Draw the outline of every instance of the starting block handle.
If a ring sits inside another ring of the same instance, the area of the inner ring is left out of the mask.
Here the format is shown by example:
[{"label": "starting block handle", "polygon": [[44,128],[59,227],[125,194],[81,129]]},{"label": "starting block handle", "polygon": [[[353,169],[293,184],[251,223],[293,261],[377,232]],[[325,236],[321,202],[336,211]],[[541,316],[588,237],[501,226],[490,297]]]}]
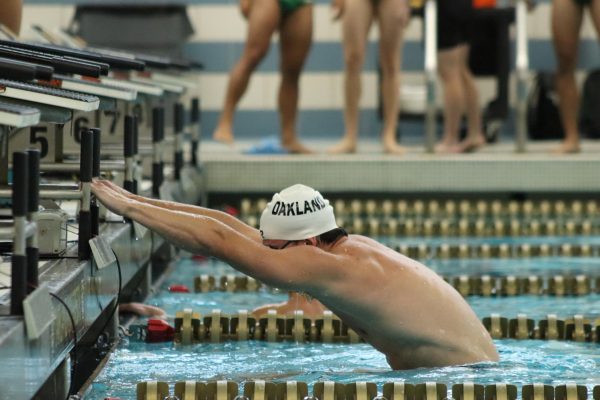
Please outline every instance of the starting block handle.
[{"label": "starting block handle", "polygon": [[193,166],[198,166],[198,159],[197,154],[200,137],[200,124],[201,120],[200,107],[200,101],[198,97],[193,97],[191,103],[191,122],[193,131],[192,132],[191,157],[191,161]]},{"label": "starting block handle", "polygon": [[174,171],[175,169],[175,180],[179,180],[181,177],[181,170],[183,167],[183,154],[182,147],[184,124],[184,109],[183,104],[178,102],[174,107],[174,122],[175,144]]},{"label": "starting block handle", "polygon": [[133,163],[134,151],[134,139],[135,121],[133,115],[126,115],[124,121],[124,149],[125,167],[125,171],[124,186],[125,190],[132,192],[133,190],[133,181],[134,167]]},{"label": "starting block handle", "polygon": [[152,180],[152,192],[154,197],[158,198],[160,193],[160,186],[162,185],[164,178],[163,171],[162,148],[162,142],[164,139],[164,107],[155,107],[152,111],[152,127],[153,149]]},{"label": "starting block handle", "polygon": [[[27,149],[28,159],[29,186],[28,195],[28,207],[29,221],[35,223],[37,220],[39,201],[40,162],[40,151],[36,149]],[[39,256],[37,229],[35,233],[27,239],[27,247],[26,251],[27,261],[27,293],[31,293],[38,286],[39,280],[38,262]]]},{"label": "starting block handle", "polygon": [[[100,176],[101,140],[101,130],[98,128],[89,128],[92,135],[93,148],[92,151],[92,178],[99,178]],[[94,237],[99,234],[99,207],[94,196],[90,207],[91,215],[91,235]]]},{"label": "starting block handle", "polygon": [[28,194],[28,155],[24,152],[13,152],[13,168],[12,207],[14,222],[14,228],[13,255],[11,259],[11,299],[10,314],[19,316],[24,314],[23,306],[22,304],[27,292],[27,278],[26,239],[25,231]]},{"label": "starting block handle", "polygon": [[49,66],[11,59],[3,57],[0,61],[0,70],[2,71],[2,75],[7,79],[25,81],[30,81],[36,79],[51,80],[54,70],[53,68]]},{"label": "starting block handle", "polygon": [[138,120],[137,116],[133,115],[132,118],[133,122],[132,139],[132,156],[134,161],[133,164],[132,189],[132,193],[137,194],[138,192],[138,184],[136,176],[137,176],[138,164],[139,158],[138,160],[139,148],[138,150],[139,144],[139,132],[138,128],[139,128]]},{"label": "starting block handle", "polygon": [[81,131],[80,156],[80,178],[82,194],[79,216],[79,227],[78,250],[78,255],[80,260],[89,260],[91,253],[91,249],[88,242],[91,238],[91,214],[90,210],[91,202],[91,191],[93,152],[93,143],[92,132],[87,129]]}]

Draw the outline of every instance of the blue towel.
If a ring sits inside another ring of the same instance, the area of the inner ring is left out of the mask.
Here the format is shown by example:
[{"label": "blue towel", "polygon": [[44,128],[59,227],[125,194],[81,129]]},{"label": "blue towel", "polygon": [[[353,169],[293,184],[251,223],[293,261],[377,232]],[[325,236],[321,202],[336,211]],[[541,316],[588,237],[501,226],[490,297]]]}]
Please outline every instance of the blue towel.
[{"label": "blue towel", "polygon": [[261,140],[258,144],[251,146],[248,150],[244,151],[245,154],[262,155],[287,154],[290,152],[281,146],[279,137],[272,136]]}]

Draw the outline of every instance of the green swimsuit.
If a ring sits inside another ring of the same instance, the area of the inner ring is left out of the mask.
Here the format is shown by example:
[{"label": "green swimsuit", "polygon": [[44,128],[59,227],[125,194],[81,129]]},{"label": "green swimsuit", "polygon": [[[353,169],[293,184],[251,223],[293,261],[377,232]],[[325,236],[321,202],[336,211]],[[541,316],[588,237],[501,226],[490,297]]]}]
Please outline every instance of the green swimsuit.
[{"label": "green swimsuit", "polygon": [[312,0],[279,0],[280,5],[282,10],[282,13],[288,14],[305,5],[312,4]]}]

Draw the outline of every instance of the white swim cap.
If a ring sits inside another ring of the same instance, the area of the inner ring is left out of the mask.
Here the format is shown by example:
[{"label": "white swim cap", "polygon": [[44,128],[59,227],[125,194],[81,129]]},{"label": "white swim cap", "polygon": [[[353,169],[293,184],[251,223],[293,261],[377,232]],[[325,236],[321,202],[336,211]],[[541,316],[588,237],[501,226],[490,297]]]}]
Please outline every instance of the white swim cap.
[{"label": "white swim cap", "polygon": [[338,228],[332,207],[326,199],[317,191],[304,185],[296,184],[276,193],[263,212],[260,221],[261,234],[263,239],[280,240],[302,240],[317,236],[328,231]]}]

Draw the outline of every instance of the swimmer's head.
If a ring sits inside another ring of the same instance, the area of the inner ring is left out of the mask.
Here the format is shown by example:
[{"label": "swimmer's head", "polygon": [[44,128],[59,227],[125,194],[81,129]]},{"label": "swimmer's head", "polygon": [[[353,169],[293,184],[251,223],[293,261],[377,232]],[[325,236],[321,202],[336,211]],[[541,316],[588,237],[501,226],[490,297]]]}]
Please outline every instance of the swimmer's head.
[{"label": "swimmer's head", "polygon": [[260,229],[263,240],[277,240],[294,241],[312,238],[337,228],[333,208],[325,198],[317,191],[304,185],[296,184],[276,193],[263,211],[260,221]]}]

